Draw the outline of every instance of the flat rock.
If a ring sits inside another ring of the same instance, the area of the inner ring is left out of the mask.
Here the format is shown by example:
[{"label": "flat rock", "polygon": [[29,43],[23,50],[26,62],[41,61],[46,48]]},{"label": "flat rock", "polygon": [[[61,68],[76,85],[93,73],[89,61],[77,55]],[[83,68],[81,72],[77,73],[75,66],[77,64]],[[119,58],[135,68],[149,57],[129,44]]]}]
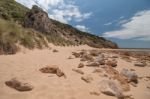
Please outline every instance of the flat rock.
[{"label": "flat rock", "polygon": [[97,62],[91,62],[85,66],[95,67],[99,67],[99,63]]},{"label": "flat rock", "polygon": [[72,69],[72,71],[76,72],[83,75],[84,73],[82,70],[78,69]]},{"label": "flat rock", "polygon": [[22,82],[18,80],[15,78],[14,78],[10,80],[5,82],[6,85],[19,91],[31,91],[33,88],[33,86],[27,83]]},{"label": "flat rock", "polygon": [[85,75],[81,77],[82,80],[88,83],[91,83],[93,81],[93,77],[92,79],[91,75]]},{"label": "flat rock", "polygon": [[133,65],[140,67],[145,67],[147,64],[144,62],[138,62]]}]

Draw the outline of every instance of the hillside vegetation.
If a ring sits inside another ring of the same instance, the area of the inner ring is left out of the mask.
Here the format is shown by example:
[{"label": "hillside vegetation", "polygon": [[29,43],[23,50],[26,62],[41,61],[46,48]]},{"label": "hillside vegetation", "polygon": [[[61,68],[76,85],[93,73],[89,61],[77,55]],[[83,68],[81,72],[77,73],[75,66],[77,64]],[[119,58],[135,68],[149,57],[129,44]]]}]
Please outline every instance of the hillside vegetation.
[{"label": "hillside vegetation", "polygon": [[43,49],[41,48],[46,47],[48,47],[48,43],[53,43],[54,45],[65,46],[86,44],[93,47],[102,48],[102,47],[109,48],[117,48],[116,44],[101,37],[95,36],[95,35],[80,31],[70,25],[61,23],[55,20],[53,20],[49,18],[47,13],[37,6],[33,6],[33,8],[29,9],[13,0],[0,0],[0,54],[12,54],[16,53],[19,49],[19,48],[18,44],[30,49],[37,48]]}]

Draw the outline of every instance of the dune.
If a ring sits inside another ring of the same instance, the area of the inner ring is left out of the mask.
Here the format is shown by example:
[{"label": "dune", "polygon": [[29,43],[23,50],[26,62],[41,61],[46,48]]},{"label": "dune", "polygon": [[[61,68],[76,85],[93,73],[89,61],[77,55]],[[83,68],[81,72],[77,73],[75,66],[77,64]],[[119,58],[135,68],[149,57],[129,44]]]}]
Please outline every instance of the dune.
[{"label": "dune", "polygon": [[[78,52],[84,49],[89,50],[91,50],[96,49],[86,45],[80,46],[60,47],[52,45],[51,44],[51,49],[47,49],[39,50],[40,49],[28,50],[24,49],[18,53],[14,55],[0,55],[0,99],[116,99],[116,97],[112,96],[110,96],[100,93],[99,88],[98,90],[97,84],[104,78],[100,77],[97,73],[92,73],[94,69],[99,67],[92,67],[84,66],[83,68],[79,68],[84,72],[84,76],[85,75],[89,75],[93,77],[93,79],[91,83],[87,83],[81,79],[82,75],[71,70],[74,68],[78,68],[78,65],[81,63],[80,58],[75,58],[72,54],[72,52]],[[150,89],[147,88],[148,85],[150,85],[150,79],[149,79],[145,77],[150,77],[150,66],[142,67],[140,67],[134,66],[134,58],[132,62],[128,62],[120,58],[117,58],[118,63],[116,69],[116,70],[120,71],[124,68],[131,69],[135,70],[139,77],[144,77],[146,78],[139,79],[139,84],[138,82],[137,87],[132,87],[134,86],[130,85],[131,89],[129,92],[134,98],[135,99],[150,99]],[[20,92],[16,90],[5,85],[5,82],[13,78],[15,78],[23,80],[28,83],[34,86],[34,88],[32,91]],[[39,71],[39,69],[49,65],[52,65],[57,66],[65,73],[66,77],[66,78],[62,77],[58,77],[57,75],[49,73],[43,73]],[[53,51],[54,49],[58,50],[54,53]],[[106,50],[108,49],[104,49],[102,50]],[[71,57],[70,59],[68,58]],[[84,63],[86,62],[81,62]]]}]

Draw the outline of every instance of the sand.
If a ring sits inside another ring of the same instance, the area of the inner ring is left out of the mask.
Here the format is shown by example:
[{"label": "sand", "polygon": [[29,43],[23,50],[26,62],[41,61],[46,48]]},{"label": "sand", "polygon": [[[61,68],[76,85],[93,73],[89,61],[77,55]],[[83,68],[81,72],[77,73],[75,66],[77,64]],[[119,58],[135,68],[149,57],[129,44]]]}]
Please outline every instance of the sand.
[{"label": "sand", "polygon": [[[90,93],[94,91],[99,91],[99,90],[96,85],[99,81],[101,79],[98,75],[94,74],[91,72],[95,69],[91,67],[86,67],[82,68],[85,74],[90,74],[94,79],[95,80],[91,83],[87,83],[80,79],[82,75],[71,70],[74,68],[77,68],[79,63],[80,63],[80,59],[78,58],[68,59],[69,55],[73,57],[71,53],[74,52],[84,49],[88,50],[89,49],[95,49],[85,45],[84,46],[70,47],[58,47],[51,45],[51,49],[47,49],[39,50],[38,49],[32,50],[24,50],[14,55],[0,55],[0,99],[116,99],[116,97],[105,95],[101,93],[100,95],[91,95]],[[150,80],[147,81],[146,79],[140,79],[139,82],[138,86],[136,87],[131,86],[131,91],[129,92],[133,95],[134,99],[150,99],[150,89],[146,88],[150,84]],[[5,85],[5,81],[6,81],[11,79],[15,77],[19,79],[22,79],[31,84],[35,87],[32,91],[24,92],[20,92],[9,87]],[[122,68],[135,69],[136,73],[140,76],[150,76],[150,68],[149,66],[145,67],[138,67],[134,66],[133,62],[131,63],[127,62],[124,60],[119,58],[118,63],[117,70],[121,70]],[[47,65],[57,65],[66,74],[67,78],[59,77],[54,74],[50,74],[40,73],[39,69]],[[57,49],[59,51],[55,53],[54,53],[52,49]]]}]

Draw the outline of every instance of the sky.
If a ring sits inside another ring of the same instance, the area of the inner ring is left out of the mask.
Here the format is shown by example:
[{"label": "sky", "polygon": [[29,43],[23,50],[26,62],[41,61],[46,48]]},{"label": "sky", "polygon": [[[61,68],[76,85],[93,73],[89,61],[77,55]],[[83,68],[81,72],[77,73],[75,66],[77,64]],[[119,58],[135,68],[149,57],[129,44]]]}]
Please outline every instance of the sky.
[{"label": "sky", "polygon": [[32,8],[33,5],[37,5],[41,7],[45,11],[47,12],[50,18],[57,20],[63,23],[69,24],[82,31],[85,31],[96,35],[99,36],[105,37],[105,38],[117,43],[121,48],[150,48],[150,0],[15,0],[18,2],[24,5],[29,8]]}]

